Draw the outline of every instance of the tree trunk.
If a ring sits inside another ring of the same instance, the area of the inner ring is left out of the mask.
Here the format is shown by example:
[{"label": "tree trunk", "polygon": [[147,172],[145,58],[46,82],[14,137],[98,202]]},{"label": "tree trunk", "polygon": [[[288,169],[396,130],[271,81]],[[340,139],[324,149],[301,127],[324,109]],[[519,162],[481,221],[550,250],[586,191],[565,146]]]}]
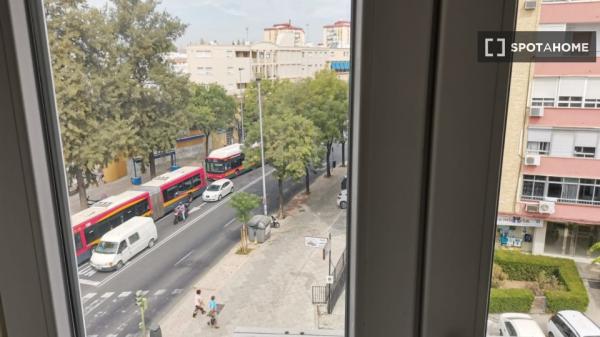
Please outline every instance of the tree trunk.
[{"label": "tree trunk", "polygon": [[83,175],[82,169],[78,167],[76,168],[75,169],[75,175],[77,186],[78,193],[79,197],[80,207],[82,210],[88,208],[88,203],[85,183]]},{"label": "tree trunk", "polygon": [[341,166],[343,167],[347,166],[345,164],[345,141],[342,141],[341,144]]},{"label": "tree trunk", "polygon": [[305,192],[306,194],[310,194],[310,176],[309,167],[307,164],[305,167]]},{"label": "tree trunk", "polygon": [[284,204],[283,185],[283,180],[280,178],[278,178],[278,184],[279,204],[279,217],[283,219],[284,218],[285,218],[284,208]]},{"label": "tree trunk", "polygon": [[150,152],[148,156],[149,165],[150,173],[151,178],[154,178],[156,175],[156,169],[154,156],[153,152]]},{"label": "tree trunk", "polygon": [[245,223],[242,225],[241,232],[241,251],[244,255],[245,254],[247,253],[248,239],[248,235],[247,226]]},{"label": "tree trunk", "polygon": [[204,131],[205,137],[205,155],[204,160],[205,158],[205,161],[209,154],[209,148],[210,132],[208,132]]},{"label": "tree trunk", "polygon": [[326,144],[326,177],[331,177],[331,173],[330,158],[331,152],[332,142],[328,141]]}]

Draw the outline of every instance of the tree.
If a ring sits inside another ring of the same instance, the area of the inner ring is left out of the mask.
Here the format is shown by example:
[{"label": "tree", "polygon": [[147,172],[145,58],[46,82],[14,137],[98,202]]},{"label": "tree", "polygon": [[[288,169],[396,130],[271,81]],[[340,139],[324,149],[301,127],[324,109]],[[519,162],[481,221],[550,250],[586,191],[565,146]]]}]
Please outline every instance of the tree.
[{"label": "tree", "polygon": [[[288,179],[298,180],[307,174],[306,167],[318,154],[319,147],[317,143],[318,137],[318,131],[310,120],[288,110],[278,114],[270,115],[265,117],[263,126],[264,134],[264,150],[265,158],[275,170],[274,174],[278,182],[279,216],[285,217],[284,209],[283,182]],[[247,136],[247,144],[253,144],[260,141],[258,126],[253,124]],[[248,151],[247,160],[257,163],[260,159],[260,149],[252,148]]]},{"label": "tree", "polygon": [[[592,253],[596,253],[600,251],[600,242],[596,242],[589,248],[588,253],[590,256]],[[592,260],[592,263],[600,263],[600,257],[597,257]]]},{"label": "tree", "polygon": [[88,208],[86,187],[91,183],[96,183],[94,170],[104,167],[107,163],[117,158],[121,152],[131,141],[132,131],[127,120],[117,112],[111,111],[117,100],[111,89],[118,84],[118,80],[110,76],[115,72],[117,59],[114,55],[114,46],[111,27],[106,20],[105,13],[98,9],[87,7],[84,1],[50,0],[45,3],[48,35],[55,88],[56,101],[61,133],[66,171],[70,180],[75,179],[81,208]]},{"label": "tree", "polygon": [[221,86],[216,84],[202,85],[192,84],[191,89],[192,95],[187,110],[191,125],[204,133],[205,137],[205,158],[209,153],[209,138],[213,131],[225,128],[233,124],[236,108],[236,102],[234,98],[228,95],[225,89]]},{"label": "tree", "polygon": [[343,141],[343,131],[347,123],[348,117],[348,84],[337,78],[335,72],[328,70],[323,70],[316,73],[315,78],[308,81],[307,86],[306,103],[304,111],[305,116],[313,122],[319,131],[320,136],[320,140],[325,146],[326,157],[327,177],[331,176],[330,165],[330,158],[332,146],[335,141]]},{"label": "tree", "polygon": [[115,33],[115,41],[118,57],[121,63],[119,70],[114,76],[120,79],[122,84],[119,95],[123,96],[119,107],[135,127],[135,145],[128,148],[128,155],[142,157],[149,166],[152,178],[156,175],[154,158],[156,153],[172,150],[178,135],[184,133],[188,126],[186,120],[185,110],[189,98],[188,79],[174,71],[165,57],[166,52],[176,51],[174,41],[182,35],[186,27],[181,21],[165,12],[159,12],[156,8],[159,2],[155,0],[112,0],[114,6],[110,10],[110,17]]},{"label": "tree", "polygon": [[230,203],[231,207],[235,209],[236,213],[236,219],[242,223],[240,244],[241,246],[240,250],[242,254],[248,254],[248,229],[247,224],[251,217],[251,212],[259,206],[261,201],[261,198],[253,194],[248,193],[244,192],[239,192],[231,197]]}]

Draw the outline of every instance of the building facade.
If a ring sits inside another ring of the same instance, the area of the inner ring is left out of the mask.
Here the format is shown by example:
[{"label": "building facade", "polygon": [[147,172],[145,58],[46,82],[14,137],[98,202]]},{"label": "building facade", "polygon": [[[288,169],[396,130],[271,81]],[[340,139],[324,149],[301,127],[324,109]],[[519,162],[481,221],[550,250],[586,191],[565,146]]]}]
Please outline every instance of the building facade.
[{"label": "building facade", "polygon": [[348,77],[349,67],[350,50],[346,49],[304,46],[300,47],[289,47],[278,45],[268,42],[261,42],[247,45],[227,45],[205,44],[191,45],[187,47],[187,72],[193,82],[204,84],[216,83],[223,86],[229,94],[239,94],[249,82],[259,76],[265,79],[284,79],[295,80],[314,76],[317,71],[324,69],[331,69],[337,72],[339,77],[343,79]]},{"label": "building facade", "polygon": [[322,44],[329,48],[349,48],[351,41],[351,25],[350,21],[338,21],[333,24],[324,26],[323,29],[323,35]]},{"label": "building facade", "polygon": [[306,45],[305,34],[304,29],[291,25],[291,19],[288,23],[284,23],[276,24],[271,27],[264,29],[263,37],[263,41],[272,43],[276,45],[290,47],[298,47]]},{"label": "building facade", "polygon": [[[509,105],[498,222],[500,244],[516,246],[536,254],[556,255],[589,260],[588,249],[594,243],[600,241],[600,128],[600,64],[596,63],[554,63],[514,64]],[[536,27],[541,31],[600,31],[600,1],[579,2],[549,1],[536,4],[539,11]],[[526,18],[519,17],[518,23],[528,22]]]}]

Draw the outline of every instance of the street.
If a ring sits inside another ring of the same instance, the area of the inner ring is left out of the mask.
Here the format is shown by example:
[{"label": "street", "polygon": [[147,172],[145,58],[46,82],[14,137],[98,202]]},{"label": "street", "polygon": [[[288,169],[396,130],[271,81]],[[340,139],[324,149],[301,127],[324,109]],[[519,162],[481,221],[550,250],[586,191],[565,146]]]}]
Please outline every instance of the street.
[{"label": "street", "polygon": [[[144,251],[130,261],[120,270],[113,272],[96,272],[87,263],[79,267],[81,293],[87,336],[135,336],[138,331],[139,312],[135,304],[135,294],[139,289],[148,298],[148,309],[146,313],[146,323],[148,327],[174,304],[184,290],[192,286],[194,281],[221,259],[223,255],[239,242],[241,224],[235,220],[234,210],[228,205],[230,196],[219,202],[206,204],[199,198],[194,201],[190,209],[190,216],[183,224],[173,225],[172,213],[157,222],[159,240],[154,247]],[[243,191],[261,195],[261,169],[256,169],[233,180],[236,192]],[[269,211],[274,211],[277,207],[277,183],[272,174],[273,169],[267,166],[267,191]],[[284,184],[284,196],[287,201],[304,188],[303,180],[298,182],[289,181]],[[312,174],[311,181],[325,171],[321,170],[316,174]],[[190,302],[190,316],[192,307]]]}]

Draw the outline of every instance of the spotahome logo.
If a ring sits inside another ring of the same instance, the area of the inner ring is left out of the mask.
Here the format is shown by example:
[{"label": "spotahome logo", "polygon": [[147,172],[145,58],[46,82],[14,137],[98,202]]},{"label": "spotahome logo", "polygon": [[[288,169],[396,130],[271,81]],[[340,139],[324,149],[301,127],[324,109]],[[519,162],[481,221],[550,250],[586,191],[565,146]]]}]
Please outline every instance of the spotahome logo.
[{"label": "spotahome logo", "polygon": [[596,32],[591,31],[573,32],[550,32],[525,31],[521,32],[478,32],[478,61],[483,62],[596,62]]}]

